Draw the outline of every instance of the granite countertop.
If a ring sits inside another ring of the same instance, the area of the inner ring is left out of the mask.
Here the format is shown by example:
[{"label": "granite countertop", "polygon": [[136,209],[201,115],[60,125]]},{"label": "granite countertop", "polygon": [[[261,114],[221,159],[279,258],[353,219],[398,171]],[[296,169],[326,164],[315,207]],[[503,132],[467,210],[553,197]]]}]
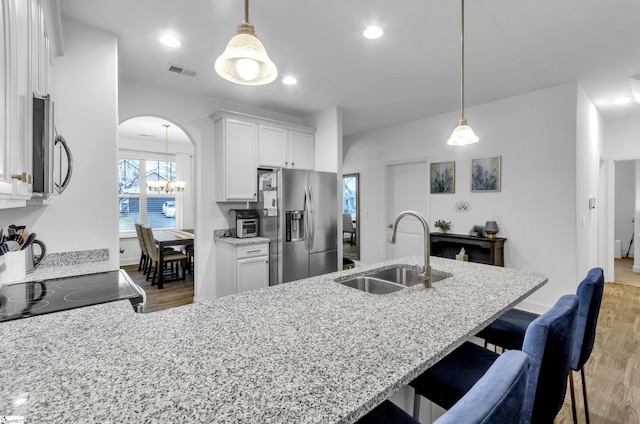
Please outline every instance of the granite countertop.
[{"label": "granite countertop", "polygon": [[[423,260],[417,256],[334,273],[149,314],[135,314],[126,300],[0,324],[0,404],[0,415],[25,416],[25,422],[69,423],[73,422],[92,423],[113,422],[126,423],[208,422],[223,423],[352,423],[508,309],[547,282],[546,275],[433,257],[431,264],[435,273],[452,273],[452,277],[433,283],[431,290],[419,285],[386,295],[373,295],[338,284],[334,279],[400,263],[417,267]],[[19,406],[16,400],[27,399]]]},{"label": "granite countertop", "polygon": [[269,238],[259,237],[246,238],[224,237],[219,237],[215,238],[215,242],[223,242],[235,246],[246,246],[265,243],[269,243],[271,241]]}]

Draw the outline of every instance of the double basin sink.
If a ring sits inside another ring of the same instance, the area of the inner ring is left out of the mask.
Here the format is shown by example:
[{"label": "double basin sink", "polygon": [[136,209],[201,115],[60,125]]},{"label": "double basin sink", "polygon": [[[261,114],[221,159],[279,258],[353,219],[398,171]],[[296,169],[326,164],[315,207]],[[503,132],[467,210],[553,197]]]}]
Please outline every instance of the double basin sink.
[{"label": "double basin sink", "polygon": [[[420,271],[413,269],[399,266],[390,268],[373,270],[366,274],[344,280],[340,279],[335,281],[343,285],[374,294],[386,294],[398,291],[415,285],[424,282],[420,277]],[[431,282],[439,281],[449,277],[450,275],[437,274],[432,272],[431,277]]]}]

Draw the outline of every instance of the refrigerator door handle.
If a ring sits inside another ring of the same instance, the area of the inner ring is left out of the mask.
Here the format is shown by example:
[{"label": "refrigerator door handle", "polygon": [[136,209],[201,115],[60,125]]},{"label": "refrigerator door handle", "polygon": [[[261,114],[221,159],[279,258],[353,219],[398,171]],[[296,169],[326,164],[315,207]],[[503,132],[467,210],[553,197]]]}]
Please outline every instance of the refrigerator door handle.
[{"label": "refrigerator door handle", "polygon": [[310,244],[309,221],[310,217],[309,210],[309,192],[308,187],[309,186],[305,185],[304,190],[304,215],[303,213],[304,221],[304,232],[305,232],[304,236],[305,250],[310,251]]},{"label": "refrigerator door handle", "polygon": [[313,250],[315,235],[315,208],[313,194],[312,186],[310,185],[308,189],[309,197],[309,208],[310,212],[309,233],[310,236],[309,251]]}]

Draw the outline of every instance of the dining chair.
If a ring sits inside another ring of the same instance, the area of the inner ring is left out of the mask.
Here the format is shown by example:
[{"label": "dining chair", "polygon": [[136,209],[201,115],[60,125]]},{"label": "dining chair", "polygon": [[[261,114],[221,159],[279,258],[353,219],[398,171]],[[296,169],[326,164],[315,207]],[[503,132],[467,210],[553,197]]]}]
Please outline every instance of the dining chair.
[{"label": "dining chair", "polygon": [[154,285],[158,276],[158,272],[164,272],[164,265],[168,263],[176,264],[176,269],[175,276],[177,279],[179,272],[179,265],[182,265],[182,280],[186,279],[186,274],[185,270],[186,266],[186,254],[171,249],[171,252],[165,252],[163,256],[163,264],[159,264],[159,259],[158,250],[155,244],[155,240],[152,229],[146,225],[142,225],[141,229],[150,259],[149,270],[147,276],[147,280],[151,277],[151,285]]},{"label": "dining chair", "polygon": [[[486,423],[515,424],[519,423],[523,408],[529,367],[529,356],[520,351],[513,350],[497,358],[490,368],[456,404],[443,415],[436,420],[434,424],[473,424]],[[359,420],[356,424],[419,423],[415,419],[391,402],[387,400]]]},{"label": "dining chair", "polygon": [[347,213],[343,213],[343,233],[349,233],[350,235],[350,244],[354,244],[356,235],[356,231],[353,222],[351,214]]},{"label": "dining chair", "polygon": [[[527,379],[523,409],[519,422],[523,424],[536,423],[551,423],[561,408],[564,400],[571,358],[572,345],[579,302],[577,295],[565,295],[547,312],[534,320],[526,330],[522,351],[529,356],[530,364]],[[419,404],[421,395],[445,409],[450,409],[481,379],[501,355],[471,342],[466,342],[410,383],[415,390],[414,418],[419,420]],[[486,399],[493,395],[488,389],[481,398]]]},{"label": "dining chair", "polygon": [[[580,302],[572,350],[571,371],[581,372],[583,399],[586,423],[590,423],[584,366],[590,357],[594,344],[597,324],[604,286],[604,274],[602,268],[593,268],[588,273],[586,277],[579,285],[576,292]],[[521,349],[524,339],[524,335],[527,327],[538,315],[513,309],[507,312],[476,335],[485,340],[485,347],[487,343],[507,349]],[[577,416],[573,372],[569,372],[569,378],[572,406],[573,421],[577,424]]]},{"label": "dining chair", "polygon": [[143,271],[143,275],[147,274],[147,269],[149,258],[147,251],[146,244],[143,237],[141,226],[142,225],[138,223],[134,223],[137,236],[139,243],[141,254],[138,271]]}]

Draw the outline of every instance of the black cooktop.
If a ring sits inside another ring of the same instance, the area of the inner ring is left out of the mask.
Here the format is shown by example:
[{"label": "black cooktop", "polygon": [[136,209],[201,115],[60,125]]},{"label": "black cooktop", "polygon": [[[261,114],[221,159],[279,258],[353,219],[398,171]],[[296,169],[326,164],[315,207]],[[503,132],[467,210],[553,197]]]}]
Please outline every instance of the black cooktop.
[{"label": "black cooktop", "polygon": [[6,285],[0,288],[0,322],[40,315],[113,301],[129,299],[135,311],[141,312],[144,307],[145,297],[143,289],[136,286],[129,278],[124,271],[117,270],[107,272],[54,279]]}]

